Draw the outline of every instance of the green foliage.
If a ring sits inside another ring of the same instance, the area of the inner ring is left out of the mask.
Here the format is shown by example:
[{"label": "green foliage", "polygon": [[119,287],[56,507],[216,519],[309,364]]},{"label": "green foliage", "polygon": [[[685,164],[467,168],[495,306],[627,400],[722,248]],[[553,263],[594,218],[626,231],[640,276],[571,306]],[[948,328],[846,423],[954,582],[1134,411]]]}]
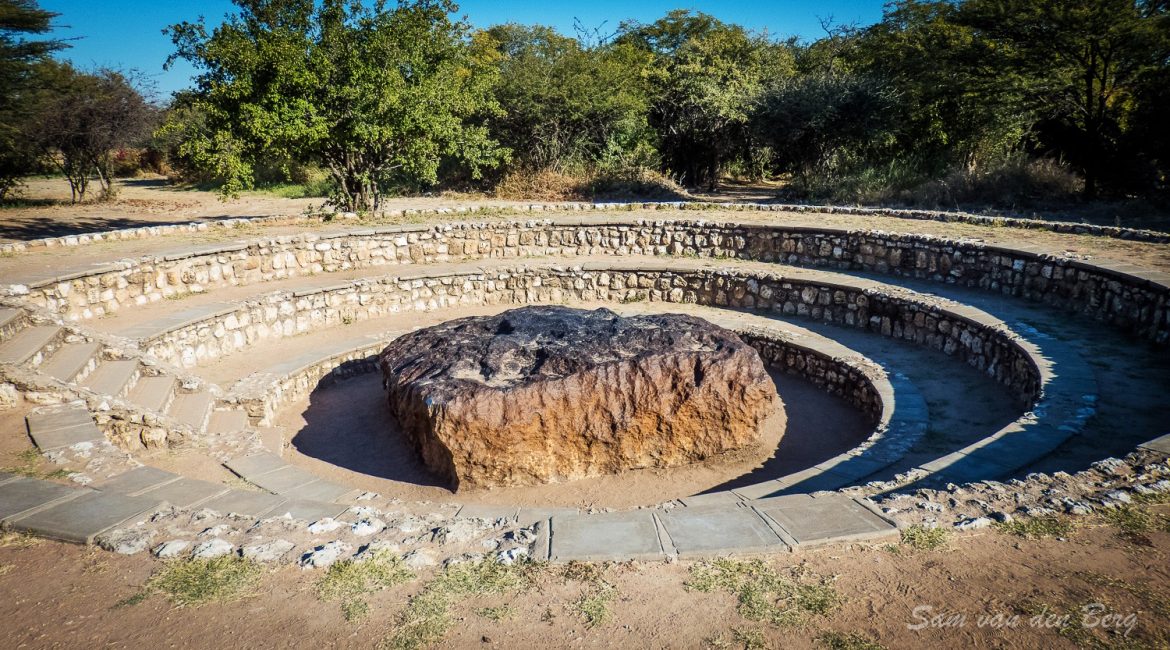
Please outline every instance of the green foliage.
[{"label": "green foliage", "polygon": [[654,55],[653,64],[647,72],[652,96],[648,119],[658,136],[659,148],[665,167],[672,171],[684,185],[712,187],[729,161],[741,156],[751,145],[748,127],[754,106],[762,90],[765,73],[775,76],[790,71],[792,64],[791,55],[785,47],[773,45],[763,36],[751,34],[739,26],[726,24],[706,14],[677,10],[652,24],[625,23],[618,42],[641,48]]},{"label": "green foliage", "polygon": [[36,167],[38,154],[31,141],[32,130],[30,120],[33,113],[29,95],[40,88],[39,79],[35,73],[37,66],[47,60],[49,54],[68,46],[60,40],[42,38],[51,28],[51,22],[58,14],[41,9],[35,0],[0,0],[0,200],[7,198],[20,186],[20,178]]},{"label": "green foliage", "polygon": [[913,525],[901,530],[901,544],[919,550],[935,550],[947,546],[949,534],[947,530],[942,528],[929,528],[918,525]]},{"label": "green foliage", "polygon": [[754,621],[764,621],[777,625],[791,625],[801,622],[809,615],[822,615],[839,606],[839,597],[831,586],[822,580],[812,584],[800,580],[800,571],[793,577],[784,576],[761,560],[745,562],[728,559],[697,563],[691,568],[690,578],[685,584],[686,589],[709,593],[720,589],[737,596],[737,610],[742,617]]},{"label": "green foliage", "polygon": [[397,554],[381,551],[362,561],[352,559],[342,560],[331,565],[325,575],[320,578],[316,584],[316,591],[319,598],[325,602],[341,601],[342,611],[347,621],[354,621],[365,617],[368,613],[368,605],[364,599],[365,595],[377,589],[388,588],[411,580],[415,576],[410,570],[402,566]]},{"label": "green foliage", "polygon": [[884,646],[859,633],[845,633],[833,631],[828,631],[820,634],[816,639],[820,645],[828,650],[884,650]]},{"label": "green foliage", "polygon": [[1031,539],[1041,539],[1051,537],[1066,537],[1076,530],[1076,523],[1070,516],[1048,515],[1047,516],[1033,517],[1017,519],[1007,522],[996,523],[995,527],[1004,533]]},{"label": "green foliage", "polygon": [[896,0],[887,5],[881,21],[865,28],[826,25],[826,35],[812,42],[777,39],[699,13],[678,9],[651,23],[623,22],[611,40],[594,32],[573,38],[546,27],[503,24],[475,32],[450,16],[456,7],[448,0],[409,0],[366,7],[348,0],[236,0],[240,11],[216,29],[188,21],[169,28],[178,52],[201,70],[195,91],[177,96],[156,139],[181,179],[219,182],[225,196],[266,183],[296,182],[295,168],[315,166],[328,172],[333,200],[346,210],[375,211],[386,192],[481,184],[486,171],[499,196],[576,200],[610,193],[609,184],[636,191],[663,184],[632,182],[652,170],[685,186],[713,189],[721,176],[782,177],[791,196],[821,200],[953,207],[958,204],[1020,208],[1102,192],[1158,198],[1170,185],[1170,4],[1143,0]]},{"label": "green foliage", "polygon": [[497,53],[485,37],[470,34],[467,24],[450,19],[455,6],[447,0],[404,1],[390,9],[379,3],[370,8],[343,0],[326,0],[317,7],[312,0],[274,0],[262,3],[238,0],[239,12],[209,33],[203,21],[177,23],[168,30],[178,50],[173,58],[186,58],[202,70],[191,105],[205,120],[180,146],[180,152],[197,166],[224,180],[222,191],[228,196],[253,186],[256,165],[266,158],[319,164],[330,172],[336,186],[335,202],[347,210],[376,211],[386,190],[399,184],[431,184],[443,159],[457,159],[477,178],[482,168],[496,165],[506,154],[477,121],[499,110],[491,92],[498,74]]},{"label": "green foliage", "polygon": [[218,558],[177,560],[167,562],[151,576],[141,593],[129,600],[124,604],[135,604],[155,592],[163,593],[179,606],[232,602],[251,594],[264,570],[256,562],[230,555],[225,555]]},{"label": "green foliage", "polygon": [[513,164],[530,169],[563,169],[575,167],[631,168],[653,163],[652,135],[646,122],[649,96],[643,73],[652,60],[649,54],[627,44],[607,44],[588,49],[576,39],[562,36],[549,27],[538,26],[528,27],[510,23],[488,29],[486,35],[498,50],[500,77],[494,94],[503,110],[489,122],[492,135],[513,151]]},{"label": "green foliage", "polygon": [[464,598],[473,596],[506,594],[529,588],[542,566],[528,561],[505,565],[492,559],[485,559],[479,562],[459,564],[446,569],[425,586],[421,592],[412,598],[397,622],[395,633],[379,646],[395,650],[414,650],[427,647],[441,640],[451,625],[450,608]]}]

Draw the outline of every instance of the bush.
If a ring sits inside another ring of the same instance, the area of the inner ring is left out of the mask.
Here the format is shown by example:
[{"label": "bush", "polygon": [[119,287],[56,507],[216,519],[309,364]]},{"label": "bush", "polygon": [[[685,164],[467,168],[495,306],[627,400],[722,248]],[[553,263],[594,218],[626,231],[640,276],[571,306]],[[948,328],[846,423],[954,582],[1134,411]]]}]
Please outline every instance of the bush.
[{"label": "bush", "polygon": [[584,170],[574,172],[552,169],[531,170],[518,169],[505,174],[497,184],[494,191],[496,197],[504,199],[546,201],[573,201],[603,199],[681,200],[687,198],[686,192],[672,180],[657,172],[646,169],[636,169],[613,171]]}]

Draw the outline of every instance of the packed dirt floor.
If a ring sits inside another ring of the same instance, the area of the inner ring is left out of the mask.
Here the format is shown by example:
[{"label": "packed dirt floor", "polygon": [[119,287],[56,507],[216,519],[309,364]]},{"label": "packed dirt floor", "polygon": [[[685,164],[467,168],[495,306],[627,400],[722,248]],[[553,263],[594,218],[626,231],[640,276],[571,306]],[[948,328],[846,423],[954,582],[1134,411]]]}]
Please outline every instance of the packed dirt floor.
[{"label": "packed dirt floor", "polygon": [[[436,647],[471,648],[624,648],[961,648],[1165,648],[1170,642],[1170,566],[1170,532],[1155,532],[1138,539],[1123,538],[1115,527],[1103,526],[1079,530],[1066,537],[1030,541],[993,531],[956,536],[941,549],[919,550],[906,545],[853,545],[769,557],[767,565],[806,584],[827,583],[836,599],[830,610],[781,625],[748,620],[733,595],[722,591],[703,592],[685,587],[694,563],[632,563],[604,566],[592,585],[564,576],[564,568],[542,568],[531,586],[497,595],[462,598],[450,607],[450,629]],[[401,585],[368,595],[369,616],[347,623],[337,602],[322,602],[314,586],[321,573],[285,568],[264,573],[244,599],[179,608],[157,593],[134,605],[123,602],[139,593],[157,563],[67,544],[7,537],[0,554],[0,623],[7,648],[370,648],[395,635],[411,597],[419,594],[432,576],[430,570]],[[590,627],[582,612],[583,597],[597,590],[603,583],[606,616]],[[833,645],[845,639],[881,645]]]},{"label": "packed dirt floor", "polygon": [[[819,605],[812,608],[805,591],[764,593],[767,607],[797,613],[782,620],[761,620],[759,592],[698,589],[695,576],[710,567],[691,561],[625,563],[587,567],[555,565],[529,568],[522,583],[492,594],[451,597],[435,647],[472,648],[930,648],[1170,648],[1170,505],[1141,506],[1141,521],[1092,517],[1022,536],[1000,527],[941,535],[930,544],[910,537],[773,554],[752,570],[781,577],[783,583],[818,587]],[[0,648],[368,648],[395,643],[410,612],[440,579],[443,569],[421,569],[403,583],[361,595],[369,611],[348,621],[340,604],[321,597],[322,570],[264,569],[237,599],[185,606],[146,585],[166,564],[142,554],[131,556],[0,532]],[[282,410],[277,434],[289,441],[289,461],[372,490],[402,490],[405,499],[450,500],[447,490],[428,483],[418,467],[397,455],[394,438],[348,424],[375,421],[385,409],[376,375],[366,375],[314,393]],[[561,493],[507,494],[527,504],[630,507],[714,487],[755,471],[777,471],[776,458],[812,459],[848,446],[867,430],[857,414],[804,383],[778,374],[775,378],[784,406],[759,453],[719,467],[626,476],[630,498],[600,502],[598,495],[614,495],[605,480],[560,487]],[[1163,350],[1093,336],[1093,323],[1069,321],[1055,311],[1029,321],[1050,331],[1066,328],[1102,382],[1103,407],[1090,436],[1071,442],[1037,471],[1075,470],[1089,460],[1133,448],[1132,436],[1163,425],[1170,360]],[[265,214],[298,215],[321,200],[288,200],[260,194],[221,204],[212,193],[171,188],[155,178],[127,182],[117,203],[67,206],[49,202],[0,209],[0,242],[89,230]],[[816,329],[919,380],[935,425],[925,443],[949,448],[1017,416],[986,407],[1002,398],[995,387],[903,344],[820,328]],[[647,218],[696,218],[881,229],[1040,246],[1051,250],[1170,271],[1170,246],[1033,231],[885,218],[752,212],[708,213],[655,211]],[[80,247],[69,250],[68,264],[85,264],[237,239],[306,230],[304,225],[205,233]],[[0,468],[46,476],[53,467],[31,455],[21,412],[0,411]],[[212,480],[232,481],[226,470],[201,454],[177,452],[150,458],[151,464]],[[48,273],[62,264],[60,250],[0,257],[0,278]],[[390,208],[455,206],[451,196],[396,199]],[[243,357],[198,370],[210,379],[237,377]],[[29,199],[59,196],[60,180],[30,182]],[[255,287],[225,291],[210,299],[233,299],[259,291]],[[314,233],[355,226],[351,223],[316,225]],[[486,493],[470,500],[493,504],[501,496]],[[131,321],[90,322],[100,330]],[[476,198],[469,202],[507,206],[493,199]],[[340,430],[347,448],[336,450]]]}]

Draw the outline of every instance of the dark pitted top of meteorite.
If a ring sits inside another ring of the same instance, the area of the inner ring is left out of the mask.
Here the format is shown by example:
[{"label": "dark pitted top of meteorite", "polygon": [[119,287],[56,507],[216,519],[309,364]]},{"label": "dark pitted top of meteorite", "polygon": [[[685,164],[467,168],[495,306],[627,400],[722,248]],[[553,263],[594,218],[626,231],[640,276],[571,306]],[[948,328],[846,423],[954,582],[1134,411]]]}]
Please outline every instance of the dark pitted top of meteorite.
[{"label": "dark pitted top of meteorite", "polygon": [[747,346],[735,334],[699,318],[681,314],[660,314],[623,317],[608,309],[585,310],[556,306],[535,306],[509,310],[492,317],[471,317],[454,320],[401,337],[392,342],[382,355],[385,370],[403,382],[430,383],[426,380],[460,380],[503,389],[529,383],[565,377],[590,367],[647,354],[730,351]]}]

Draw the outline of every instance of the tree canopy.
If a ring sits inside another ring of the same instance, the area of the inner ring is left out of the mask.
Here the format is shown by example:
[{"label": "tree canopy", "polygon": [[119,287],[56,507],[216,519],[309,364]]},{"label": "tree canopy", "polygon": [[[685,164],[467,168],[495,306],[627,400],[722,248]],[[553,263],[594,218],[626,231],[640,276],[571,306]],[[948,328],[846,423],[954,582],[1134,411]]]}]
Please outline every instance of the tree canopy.
[{"label": "tree canopy", "polygon": [[444,0],[416,0],[389,8],[380,2],[370,7],[346,0],[326,0],[318,6],[311,0],[236,0],[239,12],[210,32],[202,21],[177,24],[169,29],[177,48],[176,57],[187,59],[201,69],[191,106],[202,113],[203,124],[180,147],[184,153],[225,180],[224,191],[230,193],[252,186],[254,166],[266,157],[317,162],[327,169],[336,185],[338,204],[353,210],[377,210],[385,188],[395,183],[434,183],[441,160],[455,157],[477,177],[482,168],[496,165],[508,153],[491,138],[482,121],[499,110],[492,92],[498,72],[496,51],[482,34],[471,34],[467,24],[450,19],[455,5]]}]

